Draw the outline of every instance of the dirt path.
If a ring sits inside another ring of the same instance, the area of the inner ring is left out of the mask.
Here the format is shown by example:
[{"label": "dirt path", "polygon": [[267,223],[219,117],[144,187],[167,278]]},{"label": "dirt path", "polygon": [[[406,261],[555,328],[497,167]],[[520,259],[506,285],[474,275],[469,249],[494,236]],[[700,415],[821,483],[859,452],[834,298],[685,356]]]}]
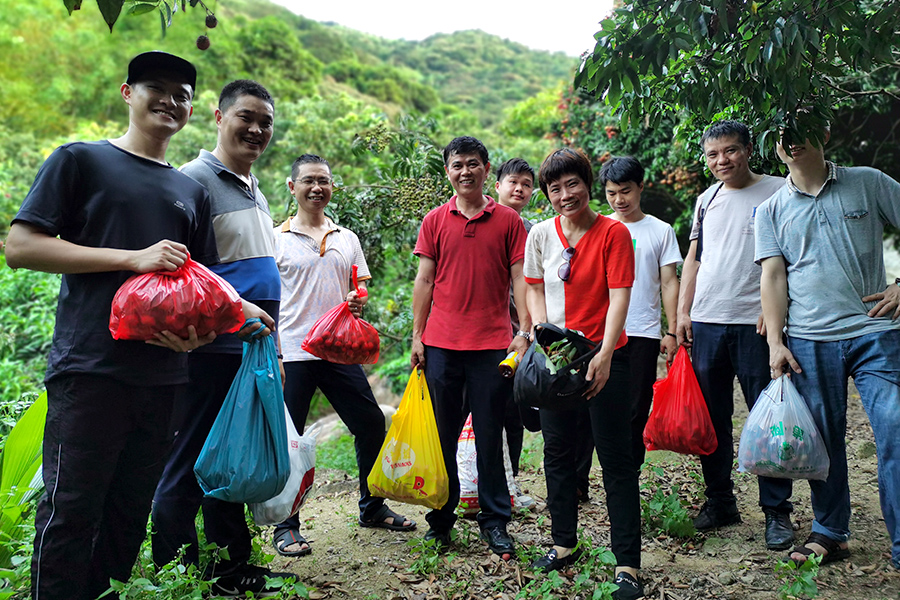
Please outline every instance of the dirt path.
[{"label": "dirt path", "polygon": [[[515,598],[531,580],[526,561],[505,563],[492,556],[477,538],[477,524],[462,519],[457,527],[461,540],[430,569],[407,542],[421,538],[427,528],[422,508],[392,503],[392,507],[420,523],[415,535],[365,529],[356,526],[357,483],[338,470],[318,474],[318,487],[300,514],[305,520],[303,533],[312,541],[313,554],[299,559],[274,558],[272,568],[297,573],[303,582],[317,588],[314,598],[392,599]],[[688,540],[672,539],[644,529],[642,578],[648,600],[772,600],[781,586],[772,569],[786,553],[766,551],[763,536],[764,517],[757,504],[756,477],[736,473],[736,489],[744,523],[708,534],[699,534]],[[820,600],[900,600],[900,573],[890,566],[889,543],[879,505],[873,435],[854,389],[847,422],[853,516],[852,559],[823,567],[817,579]],[[664,468],[666,480],[682,485],[684,498],[696,509],[702,502],[698,464],[691,458],[660,451],[649,458]],[[516,515],[508,530],[524,550],[535,555],[549,547],[549,514],[541,503],[539,511]],[[609,545],[609,532],[599,467],[595,465],[591,474],[591,503],[581,507],[580,525],[595,546]],[[545,483],[540,466],[540,438],[527,436],[525,460],[533,466],[519,477],[520,485],[537,500],[545,498]],[[551,582],[542,575],[524,593],[527,598],[591,598],[577,589],[579,567],[564,576],[560,589],[549,590]],[[807,482],[795,482],[793,519],[800,540],[808,534],[812,519]],[[735,441],[746,416],[742,401],[735,417]],[[272,553],[268,531],[261,540]],[[432,575],[413,573],[416,566]],[[649,481],[645,471],[641,483]],[[642,491],[647,498],[652,490]],[[542,583],[546,589],[535,590]]]}]

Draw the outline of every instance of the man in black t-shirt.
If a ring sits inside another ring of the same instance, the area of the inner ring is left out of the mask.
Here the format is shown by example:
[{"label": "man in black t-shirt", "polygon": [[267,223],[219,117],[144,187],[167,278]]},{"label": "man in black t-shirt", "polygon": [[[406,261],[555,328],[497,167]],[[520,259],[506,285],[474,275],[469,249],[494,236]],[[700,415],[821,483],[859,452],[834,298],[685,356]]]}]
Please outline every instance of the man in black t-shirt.
[{"label": "man in black t-shirt", "polygon": [[[109,588],[109,579],[127,581],[143,540],[152,497],[170,445],[169,423],[175,394],[187,381],[186,352],[212,341],[214,333],[199,339],[193,329],[186,340],[163,330],[150,342],[114,341],[108,329],[111,300],[119,287],[131,274],[178,268],[189,255],[204,264],[218,261],[206,189],[166,163],[165,154],[170,138],[188,123],[197,74],[190,62],[163,52],[147,52],[132,59],[120,94],[129,107],[129,128],[122,137],[106,141],[67,144],[57,149],[44,163],[10,229],[6,253],[9,267],[63,273],[55,328],[46,377],[48,409],[43,445],[43,478],[46,490],[37,507],[32,577],[32,600],[92,600]],[[244,302],[245,317],[260,316],[259,308]]]}]

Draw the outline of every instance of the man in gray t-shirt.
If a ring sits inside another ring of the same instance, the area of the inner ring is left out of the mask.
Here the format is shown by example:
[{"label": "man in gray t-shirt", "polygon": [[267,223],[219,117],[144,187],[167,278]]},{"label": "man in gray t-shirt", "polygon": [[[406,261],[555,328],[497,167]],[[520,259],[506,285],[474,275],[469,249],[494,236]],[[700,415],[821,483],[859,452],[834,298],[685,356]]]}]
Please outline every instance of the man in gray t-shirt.
[{"label": "man in gray t-shirt", "polygon": [[[883,515],[892,543],[892,561],[895,568],[900,567],[900,401],[900,279],[886,286],[882,240],[885,223],[900,227],[900,184],[881,172],[867,167],[844,168],[825,161],[822,147],[807,140],[803,144],[778,145],[777,152],[790,171],[786,186],[758,208],[755,257],[762,267],[761,287],[773,379],[790,367],[793,381],[810,408],[831,460],[827,481],[810,481],[815,518],[809,538],[790,555],[798,564],[814,553],[822,556],[822,564],[848,558],[850,503],[845,438],[848,377],[853,377],[874,432],[877,447],[879,491]],[[786,315],[787,337],[783,337]]]},{"label": "man in gray t-shirt", "polygon": [[[701,142],[709,169],[719,181],[699,197],[688,254],[684,262],[678,307],[677,334],[679,343],[691,348],[693,364],[718,440],[718,447],[711,455],[701,457],[707,500],[694,522],[696,529],[703,531],[740,522],[731,475],[734,457],[732,427],[734,377],[739,380],[747,405],[751,407],[769,382],[768,351],[763,336],[759,289],[760,267],[753,262],[755,212],[759,205],[784,185],[784,179],[753,173],[748,166],[752,151],[749,129],[744,125],[731,120],[713,123],[704,133]],[[786,549],[794,542],[790,518],[792,485],[790,480],[759,477],[760,504],[766,519],[765,538],[768,549]]]}]

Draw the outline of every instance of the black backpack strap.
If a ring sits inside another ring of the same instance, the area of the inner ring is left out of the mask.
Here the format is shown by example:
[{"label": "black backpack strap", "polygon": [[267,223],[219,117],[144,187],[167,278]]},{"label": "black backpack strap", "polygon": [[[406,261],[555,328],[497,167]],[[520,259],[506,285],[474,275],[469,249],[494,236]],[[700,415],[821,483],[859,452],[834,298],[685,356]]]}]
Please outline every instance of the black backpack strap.
[{"label": "black backpack strap", "polygon": [[709,200],[704,207],[701,198],[701,206],[698,212],[698,229],[697,248],[695,260],[700,263],[703,247],[703,223],[706,211],[707,211],[715,198],[725,183],[721,181],[712,194]]}]

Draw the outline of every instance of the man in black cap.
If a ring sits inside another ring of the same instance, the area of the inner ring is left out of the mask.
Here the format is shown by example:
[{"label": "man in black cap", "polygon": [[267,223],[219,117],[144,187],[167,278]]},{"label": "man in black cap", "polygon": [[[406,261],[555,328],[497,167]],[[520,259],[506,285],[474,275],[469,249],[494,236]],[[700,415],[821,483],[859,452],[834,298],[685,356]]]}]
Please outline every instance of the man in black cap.
[{"label": "man in black cap", "polygon": [[[166,162],[165,155],[171,137],[185,126],[191,113],[197,71],[188,61],[160,51],[138,55],[129,65],[127,82],[121,86],[121,96],[129,108],[129,130],[120,138],[62,145],[44,163],[11,226],[6,253],[9,267],[63,273],[55,328],[46,377],[48,409],[43,445],[43,478],[46,490],[37,507],[32,576],[32,600],[92,600],[109,588],[110,579],[127,581],[144,537],[151,502],[170,444],[169,424],[175,395],[187,382],[187,352],[213,340],[214,332],[199,339],[193,329],[186,340],[164,331],[148,342],[113,340],[107,327],[112,297],[131,274],[179,268],[189,256],[207,265],[218,261],[207,190]],[[275,325],[257,306],[244,302],[245,317],[259,316],[270,326]]]}]

